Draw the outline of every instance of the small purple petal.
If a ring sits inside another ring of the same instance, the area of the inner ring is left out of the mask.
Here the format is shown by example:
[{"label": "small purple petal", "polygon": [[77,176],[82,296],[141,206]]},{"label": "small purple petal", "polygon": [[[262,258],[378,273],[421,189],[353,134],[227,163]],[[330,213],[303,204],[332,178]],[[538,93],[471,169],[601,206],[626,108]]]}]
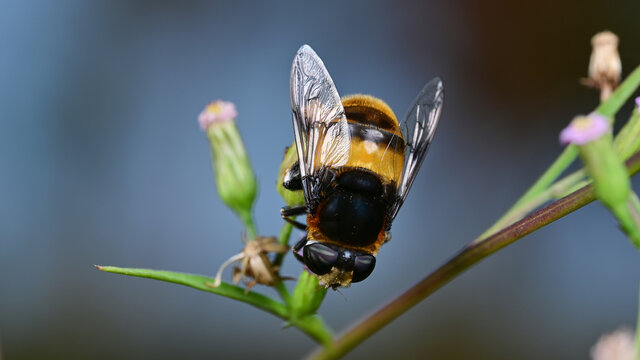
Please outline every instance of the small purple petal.
[{"label": "small purple petal", "polygon": [[583,145],[599,138],[606,134],[609,129],[609,124],[606,118],[598,114],[595,113],[585,117],[584,116],[575,118],[560,134],[560,143],[566,145],[570,143],[578,145]]},{"label": "small purple petal", "polygon": [[212,124],[217,123],[224,123],[232,120],[237,117],[237,112],[234,103],[230,102],[226,102],[221,100],[216,100],[207,105],[203,111],[199,114],[198,119],[201,129],[206,131]]},{"label": "small purple petal", "polygon": [[640,114],[640,97],[637,97],[635,100],[636,106],[638,107],[638,111]]}]

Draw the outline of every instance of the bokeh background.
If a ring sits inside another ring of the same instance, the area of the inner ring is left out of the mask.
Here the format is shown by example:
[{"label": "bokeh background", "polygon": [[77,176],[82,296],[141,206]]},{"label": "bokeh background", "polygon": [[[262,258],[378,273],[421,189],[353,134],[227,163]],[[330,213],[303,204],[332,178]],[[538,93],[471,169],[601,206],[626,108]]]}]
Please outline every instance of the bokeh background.
[{"label": "bokeh background", "polygon": [[[292,141],[288,78],[292,59],[300,44],[311,44],[324,60],[342,94],[365,92],[384,98],[401,116],[424,83],[436,75],[444,80],[447,96],[440,128],[416,183],[394,226],[393,240],[382,249],[375,272],[367,281],[340,292],[330,292],[320,311],[332,328],[339,330],[375,309],[437,267],[500,216],[561,151],[556,136],[575,114],[590,112],[597,104],[598,94],[579,85],[578,79],[586,74],[592,34],[608,28],[619,34],[624,75],[640,63],[639,1],[436,2],[364,1],[286,2],[124,1],[2,1],[0,7],[0,348],[5,359],[222,358],[300,358],[316,346],[296,329],[283,329],[281,321],[247,305],[176,285],[97,272],[92,264],[144,267],[210,274],[226,259],[240,249],[241,223],[221,204],[215,190],[207,141],[195,118],[208,101],[218,98],[235,101],[240,114],[238,122],[261,185],[255,212],[261,234],[277,234],[282,223],[278,211],[282,202],[273,188],[284,148]],[[585,359],[599,335],[625,324],[635,326],[640,257],[602,205],[592,204],[486,259],[354,350],[348,358],[515,359]],[[282,273],[297,275],[301,266],[288,256]],[[632,107],[626,106],[620,118],[626,118]]]}]

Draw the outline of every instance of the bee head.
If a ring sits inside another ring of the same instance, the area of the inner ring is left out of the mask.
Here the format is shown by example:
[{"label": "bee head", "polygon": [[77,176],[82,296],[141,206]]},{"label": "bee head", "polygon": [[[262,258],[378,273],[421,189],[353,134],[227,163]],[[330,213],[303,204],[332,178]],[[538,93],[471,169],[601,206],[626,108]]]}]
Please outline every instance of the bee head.
[{"label": "bee head", "polygon": [[372,272],[375,266],[376,258],[371,254],[363,253],[345,249],[340,247],[308,239],[304,236],[293,248],[293,252],[296,258],[306,266],[309,271],[316,275],[322,285],[333,288],[342,287],[347,287],[352,283],[360,282],[368,277]]}]

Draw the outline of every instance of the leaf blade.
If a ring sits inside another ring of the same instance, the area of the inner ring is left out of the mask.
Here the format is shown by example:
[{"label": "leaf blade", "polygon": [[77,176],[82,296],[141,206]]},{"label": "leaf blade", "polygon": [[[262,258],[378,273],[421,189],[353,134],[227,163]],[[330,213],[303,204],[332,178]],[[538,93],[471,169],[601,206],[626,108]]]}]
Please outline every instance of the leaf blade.
[{"label": "leaf blade", "polygon": [[106,266],[94,265],[98,270],[111,273],[158,280],[183,285],[230,298],[236,300],[244,302],[262,310],[266,311],[282,319],[288,319],[288,309],[281,303],[261,294],[252,291],[246,292],[244,288],[222,282],[219,287],[213,287],[207,284],[213,283],[213,278],[200,275],[178,272],[159,270],[136,268],[126,268],[111,266]]}]

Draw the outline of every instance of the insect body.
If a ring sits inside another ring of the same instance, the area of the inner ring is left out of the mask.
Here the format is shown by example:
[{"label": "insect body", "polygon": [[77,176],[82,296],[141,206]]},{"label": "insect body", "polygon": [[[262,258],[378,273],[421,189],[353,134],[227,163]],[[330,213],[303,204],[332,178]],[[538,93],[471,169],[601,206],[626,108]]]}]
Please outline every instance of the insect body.
[{"label": "insect body", "polygon": [[418,95],[403,122],[399,122],[390,107],[381,100],[367,95],[352,95],[341,99],[322,61],[310,47],[305,45],[297,53],[291,70],[291,93],[294,131],[299,162],[293,165],[285,176],[283,185],[291,190],[303,189],[306,206],[282,209],[282,217],[307,213],[306,231],[307,235],[294,246],[293,251],[298,260],[317,276],[322,284],[335,288],[364,280],[375,268],[375,256],[382,244],[390,239],[391,224],[403,202],[420,166],[435,132],[443,101],[443,88],[439,78],[429,82]]}]

